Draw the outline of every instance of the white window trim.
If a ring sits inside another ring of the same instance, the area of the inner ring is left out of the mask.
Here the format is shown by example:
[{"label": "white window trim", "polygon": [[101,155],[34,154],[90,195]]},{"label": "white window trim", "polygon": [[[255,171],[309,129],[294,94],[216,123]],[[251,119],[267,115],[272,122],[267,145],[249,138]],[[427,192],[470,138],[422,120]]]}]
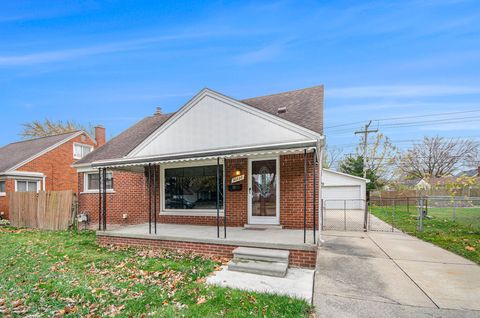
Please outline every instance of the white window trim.
[{"label": "white window trim", "polygon": [[[99,193],[99,189],[88,189],[88,175],[93,174],[99,175],[98,174],[100,173],[93,171],[89,172],[84,172],[84,187],[83,192],[79,193],[82,194],[86,194],[93,193],[97,194]],[[107,189],[106,193],[115,193],[114,189],[113,188],[111,189]],[[111,173],[112,175],[112,180],[113,178],[113,172],[111,171],[107,171],[107,173]],[[102,185],[100,185],[100,187],[101,189]]]},{"label": "white window trim", "polygon": [[[197,209],[193,210],[189,209],[165,209],[165,169],[174,168],[188,167],[203,166],[216,165],[218,161],[214,160],[208,160],[199,162],[177,163],[173,163],[160,165],[160,206],[161,208],[160,215],[192,216],[217,216],[217,209]],[[219,211],[219,216],[224,217],[224,210],[222,205]],[[220,164],[222,165],[223,169],[223,173],[225,176],[225,165],[224,160],[220,160]]]},{"label": "white window trim", "polygon": [[39,193],[40,189],[40,180],[32,179],[15,179],[15,192],[18,192],[18,188],[17,183],[20,182],[27,182],[27,191],[25,192],[29,192],[28,189],[28,182],[36,182],[37,184],[37,189],[36,193]]},{"label": "white window trim", "polygon": [[[0,192],[0,197],[2,197],[6,196],[6,192]],[[2,180],[4,179],[0,180],[0,182],[4,182],[4,185],[6,191],[6,180]]]},{"label": "white window trim", "polygon": [[81,146],[90,148],[90,152],[92,152],[94,147],[90,145],[76,142],[74,142],[73,145],[73,158],[76,159],[82,159],[83,157],[76,156],[75,150],[75,146]]}]

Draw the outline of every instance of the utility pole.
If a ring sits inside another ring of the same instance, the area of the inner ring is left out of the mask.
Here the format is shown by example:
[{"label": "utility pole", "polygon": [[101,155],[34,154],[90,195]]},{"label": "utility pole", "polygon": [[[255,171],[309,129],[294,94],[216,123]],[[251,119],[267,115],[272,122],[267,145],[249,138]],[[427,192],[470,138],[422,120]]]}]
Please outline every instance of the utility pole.
[{"label": "utility pole", "polygon": [[378,132],[378,129],[368,130],[370,129],[368,129],[372,122],[371,119],[367,125],[366,123],[364,130],[360,131],[356,131],[355,134],[364,134],[363,154],[363,178],[366,178],[367,164],[367,156],[368,138],[368,134]]}]

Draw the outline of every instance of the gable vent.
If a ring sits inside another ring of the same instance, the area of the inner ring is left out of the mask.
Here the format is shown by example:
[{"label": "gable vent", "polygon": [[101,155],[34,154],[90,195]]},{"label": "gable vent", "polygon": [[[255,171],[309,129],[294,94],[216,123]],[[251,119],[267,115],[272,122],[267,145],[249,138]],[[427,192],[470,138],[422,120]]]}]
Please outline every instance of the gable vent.
[{"label": "gable vent", "polygon": [[280,107],[277,109],[277,113],[279,114],[286,113],[287,111],[287,107]]}]

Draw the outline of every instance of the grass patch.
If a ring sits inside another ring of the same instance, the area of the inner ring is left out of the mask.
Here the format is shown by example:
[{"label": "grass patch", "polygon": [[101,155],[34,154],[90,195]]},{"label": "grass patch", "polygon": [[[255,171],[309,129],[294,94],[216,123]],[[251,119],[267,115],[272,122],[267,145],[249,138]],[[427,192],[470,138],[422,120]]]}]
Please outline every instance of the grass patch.
[{"label": "grass patch", "polygon": [[[428,215],[432,218],[423,220],[423,231],[417,231],[418,221],[418,213],[415,208],[408,211],[406,206],[395,206],[394,226],[398,229],[415,236],[423,240],[434,244],[443,248],[480,264],[480,229],[479,225],[480,209],[459,209],[457,213],[457,222],[453,222],[452,213],[451,208],[429,208]],[[392,207],[384,207],[371,205],[371,213],[387,223],[392,224]]]},{"label": "grass patch", "polygon": [[190,254],[182,254],[162,250],[118,249],[99,247],[95,241],[95,234],[89,231],[79,233],[0,228],[0,316],[21,317],[31,315],[37,317],[52,317],[56,316],[75,317],[274,317],[307,317],[312,310],[311,306],[304,301],[287,297],[248,292],[205,285],[204,278],[218,266],[220,262]]}]

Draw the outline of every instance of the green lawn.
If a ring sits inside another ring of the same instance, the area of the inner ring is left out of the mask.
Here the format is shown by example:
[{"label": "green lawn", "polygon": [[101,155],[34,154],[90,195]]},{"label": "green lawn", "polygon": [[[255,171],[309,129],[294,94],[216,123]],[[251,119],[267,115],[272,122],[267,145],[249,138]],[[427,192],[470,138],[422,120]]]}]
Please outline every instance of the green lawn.
[{"label": "green lawn", "polygon": [[304,301],[284,297],[209,286],[205,285],[204,278],[219,265],[219,261],[204,258],[190,254],[181,254],[164,251],[154,251],[135,249],[109,249],[100,247],[96,244],[94,232],[54,232],[5,228],[0,228],[0,316],[22,317],[26,316],[43,317],[65,316],[70,317],[265,317],[307,317],[313,308]]},{"label": "green lawn", "polygon": [[[457,222],[453,222],[452,213],[452,208],[429,208],[428,215],[432,218],[423,220],[424,227],[423,231],[417,231],[418,219],[417,220],[418,212],[410,207],[410,211],[407,211],[407,206],[395,206],[394,226],[398,229],[439,246],[480,264],[480,208],[463,208],[457,210]],[[386,222],[392,224],[392,207],[384,207],[371,205],[371,213]]]}]

